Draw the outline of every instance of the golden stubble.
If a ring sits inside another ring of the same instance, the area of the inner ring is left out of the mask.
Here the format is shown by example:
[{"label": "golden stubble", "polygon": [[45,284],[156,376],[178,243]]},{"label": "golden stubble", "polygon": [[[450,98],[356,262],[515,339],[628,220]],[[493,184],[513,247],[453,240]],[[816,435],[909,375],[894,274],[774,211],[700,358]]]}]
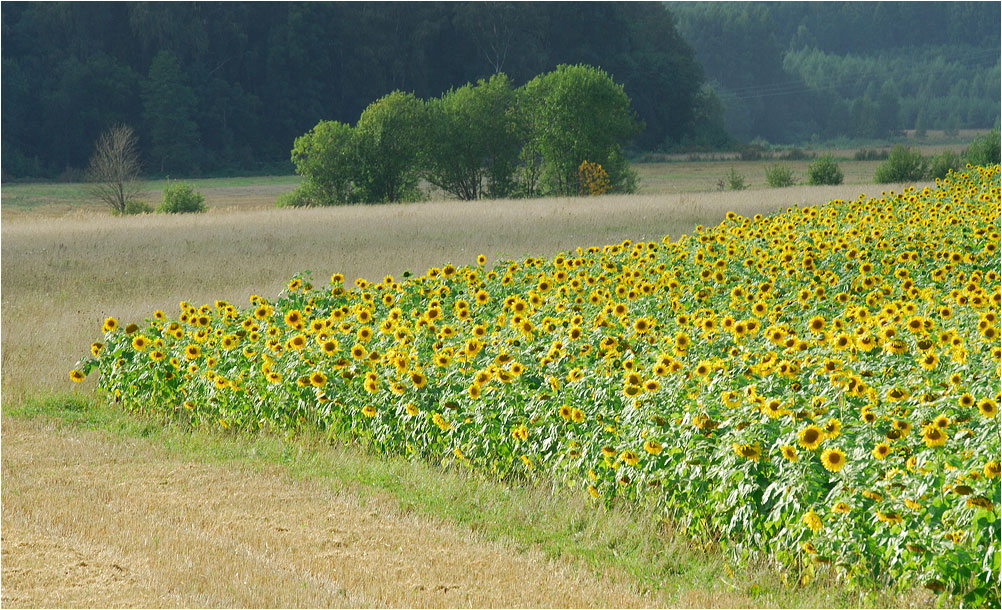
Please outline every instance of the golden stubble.
[{"label": "golden stubble", "polygon": [[700,223],[717,223],[729,209],[748,216],[793,205],[853,197],[860,187],[844,186],[672,195],[642,195],[475,202],[448,201],[313,209],[265,209],[217,208],[199,215],[112,217],[103,212],[75,213],[59,218],[26,216],[2,222],[2,382],[6,400],[16,400],[31,390],[69,390],[68,370],[89,353],[90,343],[101,338],[100,327],[104,317],[141,322],[159,308],[174,316],[180,299],[200,304],[222,299],[243,306],[251,294],[274,298],[293,274],[311,269],[316,284],[325,285],[332,273],[342,272],[349,283],[359,276],[376,282],[389,273],[398,278],[406,271],[422,275],[431,266],[473,264],[478,253],[487,255],[489,264],[501,257],[549,256],[581,246],[678,237]]},{"label": "golden stubble", "polygon": [[655,604],[623,582],[616,583],[570,564],[548,560],[537,550],[518,551],[443,522],[400,510],[391,498],[360,497],[304,480],[292,480],[277,467],[251,467],[239,462],[199,463],[176,457],[142,439],[123,440],[80,429],[57,429],[40,419],[28,421],[3,418],[3,606],[290,607],[641,607]]}]

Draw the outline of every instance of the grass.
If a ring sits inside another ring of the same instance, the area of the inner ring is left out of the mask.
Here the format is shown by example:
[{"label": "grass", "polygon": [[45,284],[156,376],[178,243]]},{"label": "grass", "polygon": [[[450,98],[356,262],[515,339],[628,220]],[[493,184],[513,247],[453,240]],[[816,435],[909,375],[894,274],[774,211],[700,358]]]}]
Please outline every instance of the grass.
[{"label": "grass", "polygon": [[[521,553],[532,551],[582,567],[592,578],[617,583],[637,583],[640,593],[659,606],[765,606],[769,607],[899,605],[919,600],[882,592],[849,592],[834,581],[810,587],[788,587],[766,564],[737,570],[739,577],[722,563],[721,555],[693,548],[657,527],[655,516],[636,506],[603,507],[578,492],[551,488],[544,480],[510,484],[479,478],[466,472],[393,457],[376,458],[357,447],[329,442],[308,432],[292,440],[265,433],[251,436],[188,428],[128,414],[88,399],[56,395],[45,400],[32,400],[4,410],[4,417],[48,422],[64,430],[82,429],[96,431],[119,442],[140,439],[167,452],[168,460],[238,467],[261,473],[278,468],[294,480],[359,497],[363,507],[376,507],[388,501],[402,512],[458,524],[486,540],[508,546]],[[632,605],[630,598],[608,601],[612,604]]]},{"label": "grass", "polygon": [[[791,161],[764,159],[757,161],[744,161],[732,159],[714,159],[694,161],[668,156],[675,160],[633,164],[639,175],[639,193],[661,195],[716,191],[718,182],[733,169],[745,177],[750,189],[768,189],[765,177],[765,168],[776,163],[791,167],[802,184],[806,179],[806,167],[812,161]],[[30,215],[60,216],[76,211],[98,212],[107,208],[90,198],[85,183],[9,183],[2,186],[2,207],[4,220]],[[255,177],[213,178],[188,180],[203,194],[210,209],[218,210],[222,208],[259,209],[271,207],[279,195],[296,187],[300,181],[299,176],[262,176]],[[851,158],[853,150],[838,151],[846,157],[838,160],[844,171],[846,185],[872,185],[874,173],[880,161],[856,161]],[[163,181],[149,180],[141,183],[142,199],[154,207],[160,198]],[[923,154],[931,154],[940,148],[931,148]]]},{"label": "grass", "polygon": [[[141,494],[143,477],[168,476],[155,457],[134,461],[132,449],[165,453],[172,468],[184,471],[196,463],[221,467],[204,476],[237,491],[260,482],[241,469],[290,476],[298,484],[281,492],[305,498],[303,489],[322,489],[331,503],[348,497],[377,506],[388,527],[402,520],[417,529],[439,521],[472,533],[474,557],[481,538],[502,549],[486,566],[480,587],[504,567],[499,557],[538,554],[533,574],[544,560],[580,567],[608,583],[591,591],[607,605],[661,604],[694,606],[905,605],[930,603],[920,596],[895,597],[892,592],[842,593],[838,583],[823,583],[817,588],[786,589],[768,565],[743,568],[731,577],[715,555],[692,550],[685,541],[672,540],[641,507],[599,508],[581,494],[553,489],[543,481],[515,486],[480,480],[462,472],[394,458],[375,458],[361,450],[306,436],[292,441],[272,436],[246,437],[178,428],[99,406],[87,388],[73,387],[66,373],[99,336],[101,320],[110,315],[124,322],[146,318],[156,309],[172,309],[182,299],[201,304],[218,298],[244,304],[251,293],[274,296],[294,273],[310,268],[319,282],[334,272],[374,280],[452,262],[465,265],[484,252],[491,262],[501,256],[549,255],[582,246],[679,236],[698,223],[716,223],[729,209],[747,216],[788,206],[858,196],[859,186],[807,187],[742,191],[481,202],[437,201],[413,204],[278,211],[266,203],[248,205],[241,194],[289,188],[271,177],[261,183],[243,187],[220,181],[234,202],[201,215],[111,218],[100,207],[52,214],[55,203],[8,217],[9,186],[3,187],[2,257],[2,379],[4,430],[4,509],[5,555],[11,532],[56,532],[77,545],[115,537],[111,531],[81,521],[59,507],[67,502],[98,519],[114,519],[99,506],[117,493],[84,467],[92,462],[123,478]],[[207,524],[156,545],[136,529],[129,548],[103,541],[97,551],[148,566],[139,583],[156,580],[156,566],[174,575],[172,557],[179,552],[192,567],[175,575],[181,584],[189,571],[234,570],[223,556],[202,559],[190,549],[218,543],[239,556],[251,552],[238,545],[305,545],[304,538],[260,538],[255,529],[240,530],[247,538],[220,539],[211,522],[215,505],[201,504],[191,518]],[[235,580],[176,585],[189,592],[197,585],[218,593],[216,598],[137,597],[126,605],[263,605],[270,599],[276,605],[468,605],[473,598],[432,598],[394,589],[392,574],[373,590],[352,566],[338,564],[347,579],[371,597],[269,598],[258,590],[243,590]],[[62,482],[58,499],[31,482],[32,464],[42,468],[52,447],[90,447],[85,459],[67,453],[67,464],[84,464],[69,474],[39,469],[36,476]],[[288,555],[289,570],[312,583],[318,572],[308,558]],[[163,513],[160,536],[175,536],[177,515]],[[585,605],[587,598],[539,599],[536,605]],[[171,483],[179,495],[203,489],[190,480]],[[657,597],[644,599],[628,592],[635,585]],[[23,437],[39,438],[38,446],[8,442]],[[479,605],[514,605],[521,597]],[[120,507],[141,522],[135,506]],[[385,554],[385,562],[400,562],[396,554]],[[247,505],[250,513],[272,505]],[[247,569],[269,574],[267,569],[248,564]],[[416,562],[430,561],[420,548]],[[610,593],[618,581],[630,585]]]}]

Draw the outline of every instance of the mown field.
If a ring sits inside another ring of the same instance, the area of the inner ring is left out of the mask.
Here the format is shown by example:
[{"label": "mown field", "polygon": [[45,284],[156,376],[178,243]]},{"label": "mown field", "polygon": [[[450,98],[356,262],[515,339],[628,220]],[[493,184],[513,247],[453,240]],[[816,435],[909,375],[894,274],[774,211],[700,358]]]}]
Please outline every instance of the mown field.
[{"label": "mown field", "polygon": [[[699,224],[716,226],[729,210],[747,218],[798,204],[855,199],[859,186],[741,191],[466,204],[455,202],[316,210],[277,210],[232,204],[198,217],[108,218],[97,211],[26,205],[9,216],[4,187],[3,255],[3,378],[5,434],[20,441],[4,446],[5,590],[9,565],[47,542],[84,556],[93,551],[112,575],[126,546],[109,544],[110,533],[54,509],[55,502],[40,497],[31,475],[68,481],[66,492],[91,511],[115,493],[86,480],[97,472],[112,472],[136,444],[177,465],[164,473],[129,467],[120,476],[122,484],[150,477],[165,481],[165,494],[143,500],[155,508],[157,499],[200,489],[187,475],[175,484],[173,472],[195,469],[207,459],[224,470],[198,476],[201,481],[221,477],[246,490],[260,468],[299,471],[306,481],[358,501],[360,489],[378,489],[380,501],[372,516],[389,527],[403,514],[444,520],[461,532],[471,530],[505,548],[542,551],[537,561],[556,561],[569,579],[531,585],[536,590],[573,588],[590,579],[599,584],[587,599],[538,596],[533,603],[565,605],[926,605],[933,599],[921,589],[843,591],[836,576],[818,569],[811,587],[784,587],[777,566],[756,563],[735,575],[721,553],[704,555],[651,525],[654,508],[631,499],[640,512],[611,512],[579,487],[555,496],[542,475],[522,472],[500,485],[472,482],[456,455],[445,479],[460,488],[428,502],[429,487],[444,476],[436,465],[423,477],[411,469],[428,467],[404,459],[342,449],[325,458],[322,438],[306,448],[277,438],[233,436],[241,422],[231,419],[221,433],[220,418],[198,408],[217,404],[191,387],[193,411],[211,426],[194,430],[145,424],[148,416],[132,416],[83,402],[38,397],[68,392],[72,384],[65,372],[90,351],[106,318],[140,323],[155,310],[175,311],[179,300],[199,305],[223,300],[245,309],[253,293],[282,306],[282,314],[315,306],[275,300],[294,274],[310,268],[319,287],[333,272],[379,284],[386,275],[422,277],[430,267],[476,267],[477,254],[486,254],[485,270],[506,257],[546,259],[582,247],[676,239]],[[274,597],[279,605],[316,604],[471,605],[512,604],[517,597],[483,598],[474,569],[459,587],[461,596],[420,597],[407,578],[390,578],[374,588],[359,584],[341,587],[329,598]],[[155,598],[163,605],[262,604],[261,590],[253,586],[269,577],[268,564],[292,570],[287,592],[294,591],[300,574],[315,575],[318,565],[307,549],[303,557],[258,557],[249,584],[227,579],[212,585],[215,597],[190,597],[209,584],[191,585],[173,598]],[[199,527],[188,540],[170,537],[170,526],[158,529],[168,542],[126,559],[147,567],[130,577],[172,592],[178,576],[157,580],[154,567],[178,548],[212,538],[215,505],[201,506],[186,519],[198,519]],[[73,474],[36,459],[57,437],[61,448],[97,447],[96,453],[75,458],[93,466]],[[433,434],[457,434],[463,420],[430,404],[421,406]],[[238,531],[239,549],[258,549],[296,541],[282,531],[280,538],[250,539]],[[338,566],[360,560],[365,536],[331,563]],[[135,541],[150,541],[138,514],[127,521]],[[12,522],[38,544],[9,545]],[[527,453],[512,454],[517,469],[527,461],[547,471],[545,460]],[[500,434],[509,445],[524,440],[518,424]],[[654,453],[642,447],[624,458],[617,448],[614,464]],[[187,522],[175,512],[157,512],[164,524]],[[326,464],[350,467],[333,484]],[[166,398],[142,407],[155,410],[184,402]],[[526,505],[538,508],[538,523],[517,512]],[[574,516],[575,527],[562,529],[561,509]],[[785,571],[787,580],[807,581],[804,570]],[[249,506],[240,518],[267,519]],[[558,410],[544,414],[556,424],[566,421]],[[73,390],[89,397],[93,379]],[[757,468],[766,462],[730,451]],[[376,438],[366,432],[344,429],[347,436]],[[410,552],[418,565],[427,559],[419,548]],[[225,557],[212,564],[228,574]],[[472,553],[485,553],[475,535]],[[531,523],[522,533],[512,533],[522,521]],[[520,489],[539,495],[527,503]],[[430,588],[451,586],[444,576]],[[53,541],[39,535],[44,530],[56,531]],[[41,562],[34,577],[53,567]],[[274,506],[255,496],[258,508]],[[479,497],[478,502],[464,504],[459,498]],[[4,600],[30,603],[31,596]],[[112,514],[92,513],[99,522]],[[314,392],[312,380],[299,388]],[[347,583],[361,583],[344,571]],[[128,394],[133,381],[118,388]],[[622,403],[625,388],[614,391]],[[292,384],[296,375],[281,373]]]}]

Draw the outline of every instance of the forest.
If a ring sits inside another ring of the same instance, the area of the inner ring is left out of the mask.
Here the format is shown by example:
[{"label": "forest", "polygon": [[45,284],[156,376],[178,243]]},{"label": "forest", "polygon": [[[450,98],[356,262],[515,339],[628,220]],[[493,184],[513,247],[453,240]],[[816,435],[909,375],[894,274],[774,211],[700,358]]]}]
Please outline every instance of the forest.
[{"label": "forest", "polygon": [[984,128],[999,124],[1000,108],[1000,4],[985,2],[668,2],[680,32],[695,51],[714,96],[722,104],[728,133],[742,142],[760,138],[775,143],[795,143],[836,138],[884,139],[902,130]]},{"label": "forest", "polygon": [[893,3],[632,3],[433,3],[214,3],[2,3],[2,178],[80,178],[99,134],[117,122],[135,128],[147,175],[189,176],[244,173],[291,172],[290,151],[293,141],[322,120],[353,121],[371,102],[396,89],[429,99],[469,82],[504,72],[516,87],[561,64],[587,64],[603,70],[622,86],[644,128],[629,144],[632,151],[720,150],[755,139],[784,144],[835,138],[882,138],[904,129],[954,129],[991,126],[999,121],[999,4],[971,2]]}]

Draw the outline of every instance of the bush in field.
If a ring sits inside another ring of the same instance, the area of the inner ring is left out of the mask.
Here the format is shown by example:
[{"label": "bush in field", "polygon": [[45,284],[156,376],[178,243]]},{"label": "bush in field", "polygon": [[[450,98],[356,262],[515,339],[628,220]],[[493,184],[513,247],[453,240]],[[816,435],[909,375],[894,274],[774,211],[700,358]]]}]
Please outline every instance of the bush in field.
[{"label": "bush in field", "polygon": [[744,176],[737,173],[735,169],[731,167],[728,174],[720,178],[717,183],[718,190],[744,190],[748,188],[746,181]]},{"label": "bush in field", "polygon": [[191,213],[204,212],[206,208],[203,195],[197,192],[192,184],[179,181],[172,181],[168,179],[162,193],[162,200],[156,210],[159,213]]},{"label": "bush in field", "polygon": [[516,95],[507,76],[498,73],[490,78],[449,91],[427,103],[427,126],[421,151],[422,174],[428,182],[461,199],[472,200],[485,196],[489,198],[506,198],[514,193],[514,177],[523,140],[515,124],[513,111]]},{"label": "bush in field", "polygon": [[917,181],[925,178],[928,170],[926,160],[922,158],[920,151],[911,149],[898,143],[893,149],[885,162],[881,163],[877,168],[874,177],[875,183],[897,183]]},{"label": "bush in field", "polygon": [[289,208],[312,207],[325,204],[318,203],[317,199],[311,192],[310,188],[306,184],[298,186],[291,191],[284,193],[276,198],[275,206],[279,208]]},{"label": "bush in field", "polygon": [[988,166],[996,163],[1000,163],[1000,130],[996,128],[974,140],[969,146],[964,155],[967,163],[976,166]]},{"label": "bush in field", "polygon": [[136,199],[130,199],[126,201],[124,212],[125,215],[133,215],[150,213],[154,211],[152,207],[144,201]]},{"label": "bush in field", "polygon": [[770,166],[765,169],[767,184],[772,188],[787,187],[796,184],[796,179],[791,168],[787,166],[778,164]]},{"label": "bush in field", "polygon": [[361,201],[375,203],[414,200],[419,198],[418,181],[418,158],[420,145],[424,138],[426,111],[423,103],[412,94],[395,91],[371,103],[362,113],[355,127],[353,140],[359,164],[355,185],[358,189]]},{"label": "bush in field", "polygon": [[361,169],[353,129],[350,125],[335,121],[321,121],[311,130],[295,140],[291,155],[297,173],[305,178],[304,184],[295,190],[296,195],[287,194],[275,203],[281,207],[308,207],[318,205],[333,205],[355,203],[358,199],[358,192],[355,186],[356,177]]},{"label": "bush in field", "polygon": [[622,86],[617,84],[602,70],[586,65],[560,65],[552,72],[538,76],[522,87],[519,103],[520,117],[528,129],[528,140],[522,152],[523,173],[522,190],[526,195],[541,194],[576,195],[578,166],[585,160],[600,164],[608,174],[612,192],[627,192],[635,189],[636,178],[622,153],[622,145],[639,132],[642,126],[636,119]]},{"label": "bush in field", "polygon": [[578,167],[578,195],[601,195],[607,193],[611,187],[608,175],[600,164],[596,163],[591,163],[586,160]]},{"label": "bush in field", "polygon": [[932,159],[928,171],[928,177],[934,179],[940,179],[945,178],[950,171],[959,171],[963,166],[964,162],[962,157],[951,150],[946,150]]},{"label": "bush in field", "polygon": [[825,154],[817,159],[808,166],[808,185],[837,185],[842,183],[844,178],[844,173],[831,154]]}]

